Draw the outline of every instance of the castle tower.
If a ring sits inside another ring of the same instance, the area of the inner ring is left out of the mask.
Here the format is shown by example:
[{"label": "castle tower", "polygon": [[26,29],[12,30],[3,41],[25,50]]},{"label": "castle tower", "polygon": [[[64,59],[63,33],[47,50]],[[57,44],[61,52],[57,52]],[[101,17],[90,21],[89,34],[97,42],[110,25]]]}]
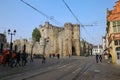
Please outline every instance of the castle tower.
[{"label": "castle tower", "polygon": [[79,24],[75,24],[73,27],[72,37],[73,35],[72,42],[72,46],[73,44],[72,49],[73,55],[75,55],[79,56],[80,54],[80,25]]},{"label": "castle tower", "polygon": [[65,26],[65,45],[66,51],[65,49],[66,53],[65,51],[66,55],[72,55],[72,35],[73,25],[70,23],[65,23],[64,28]]},{"label": "castle tower", "polygon": [[[56,54],[60,54],[60,56],[61,56],[65,57],[63,56],[74,55],[72,54],[76,55],[80,55],[80,25],[74,25],[71,23],[65,23],[63,28],[61,27],[54,26],[50,24],[47,22],[46,22],[44,26],[40,26],[41,39],[46,40],[44,43],[46,44],[44,44],[45,46],[45,53],[46,55],[53,54],[53,53]],[[41,46],[41,43],[40,44]]]}]

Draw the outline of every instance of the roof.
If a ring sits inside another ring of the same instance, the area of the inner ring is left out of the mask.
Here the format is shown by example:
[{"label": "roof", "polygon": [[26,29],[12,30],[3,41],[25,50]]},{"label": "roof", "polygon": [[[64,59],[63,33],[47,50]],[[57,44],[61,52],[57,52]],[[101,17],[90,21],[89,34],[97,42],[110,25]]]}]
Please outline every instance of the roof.
[{"label": "roof", "polygon": [[108,10],[107,8],[107,20],[110,21],[116,21],[120,20],[120,0],[119,0],[115,3],[117,4],[115,5],[113,10]]}]

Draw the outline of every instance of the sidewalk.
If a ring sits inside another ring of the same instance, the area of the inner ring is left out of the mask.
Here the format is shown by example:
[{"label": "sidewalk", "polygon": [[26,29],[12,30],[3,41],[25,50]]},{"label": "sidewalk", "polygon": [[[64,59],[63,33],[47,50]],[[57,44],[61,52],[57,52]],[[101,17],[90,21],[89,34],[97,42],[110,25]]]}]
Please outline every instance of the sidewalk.
[{"label": "sidewalk", "polygon": [[101,64],[100,62],[95,64],[96,65],[92,65],[94,66],[90,68],[91,71],[95,71],[93,72],[97,75],[95,75],[93,80],[120,80],[120,65],[112,64],[113,63],[108,63],[108,60],[105,60],[105,58]]}]

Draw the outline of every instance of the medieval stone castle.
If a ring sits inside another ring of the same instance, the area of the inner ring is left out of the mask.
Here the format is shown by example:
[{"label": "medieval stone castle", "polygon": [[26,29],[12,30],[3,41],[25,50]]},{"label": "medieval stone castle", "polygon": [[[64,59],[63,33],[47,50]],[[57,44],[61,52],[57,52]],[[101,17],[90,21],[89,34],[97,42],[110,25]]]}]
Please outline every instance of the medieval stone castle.
[{"label": "medieval stone castle", "polygon": [[76,55],[78,55],[76,56],[80,55],[80,25],[78,24],[65,23],[64,26],[65,27],[59,27],[51,25],[49,22],[45,22],[45,25],[40,25],[38,29],[39,29],[41,35],[40,42],[34,42],[33,40],[29,41],[28,41],[25,39],[21,40],[23,41],[18,40],[14,41],[13,45],[14,47],[13,46],[14,50],[20,51],[18,50],[24,51],[28,53],[31,53],[33,47],[33,54],[46,54],[44,55],[49,56],[49,54],[60,54],[60,56]]}]

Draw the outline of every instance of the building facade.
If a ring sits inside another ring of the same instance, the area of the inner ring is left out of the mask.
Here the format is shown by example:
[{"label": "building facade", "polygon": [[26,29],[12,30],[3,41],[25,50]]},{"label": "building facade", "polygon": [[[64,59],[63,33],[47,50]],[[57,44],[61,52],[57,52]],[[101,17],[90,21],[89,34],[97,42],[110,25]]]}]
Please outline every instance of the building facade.
[{"label": "building facade", "polygon": [[108,48],[109,50],[108,45],[108,38],[107,33],[106,35],[102,37],[102,46],[104,55],[106,52],[108,55]]},{"label": "building facade", "polygon": [[41,36],[41,37],[40,41],[41,40],[40,44],[42,47],[43,45],[42,50],[45,50],[41,52],[43,52],[47,55],[54,53],[55,54],[60,54],[62,56],[75,55],[79,56],[80,54],[80,25],[78,24],[65,23],[64,26],[65,27],[59,27],[51,25],[49,22],[46,22],[45,25],[42,26],[42,24],[39,28]]},{"label": "building facade", "polygon": [[7,43],[6,34],[4,33],[5,34],[1,33],[0,34],[0,64],[1,64],[3,60],[2,61],[3,57],[2,54],[3,56],[3,51],[4,51],[7,45]]},{"label": "building facade", "polygon": [[108,42],[108,50],[109,52],[112,56],[112,62],[115,63],[120,64],[120,0],[119,0],[115,3],[117,4],[115,5],[113,10],[108,10],[107,8],[107,29],[106,27]]},{"label": "building facade", "polygon": [[5,48],[7,43],[6,34],[4,34],[0,33],[0,54],[2,54],[2,53]]},{"label": "building facade", "polygon": [[56,54],[54,55],[60,54],[61,57],[72,55],[74,55],[79,56],[80,54],[80,25],[78,24],[65,23],[64,26],[65,27],[59,27],[51,25],[49,22],[46,22],[45,25],[40,25],[38,29],[39,30],[41,35],[40,42],[35,42],[32,40],[28,41],[24,39],[22,41],[18,40],[14,41],[14,50],[17,51],[21,50],[22,52],[25,51],[27,53],[39,54],[43,54],[47,56],[49,56],[51,54]]},{"label": "building facade", "polygon": [[92,51],[92,55],[96,55],[97,54],[102,55],[103,53],[103,49],[101,45],[94,45]]},{"label": "building facade", "polygon": [[92,54],[93,45],[82,39],[81,44],[80,42],[81,46],[80,50],[81,54],[79,55],[84,56],[91,56]]}]

